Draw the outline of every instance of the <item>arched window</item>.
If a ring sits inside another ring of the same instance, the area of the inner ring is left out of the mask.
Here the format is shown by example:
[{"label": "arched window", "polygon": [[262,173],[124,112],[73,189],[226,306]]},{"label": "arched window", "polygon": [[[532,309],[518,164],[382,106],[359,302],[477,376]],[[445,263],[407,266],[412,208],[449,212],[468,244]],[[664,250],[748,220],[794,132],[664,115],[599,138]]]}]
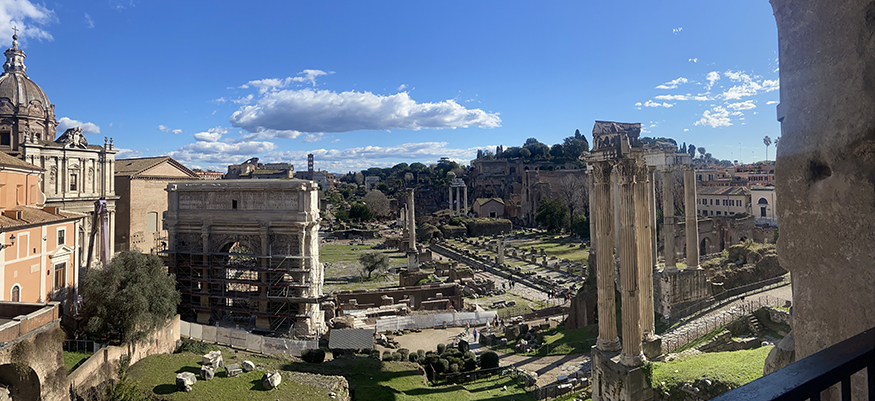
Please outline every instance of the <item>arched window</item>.
[{"label": "arched window", "polygon": [[20,302],[20,286],[16,284],[17,285],[14,285],[11,292],[11,296],[10,300],[13,302]]},{"label": "arched window", "polygon": [[769,204],[766,198],[760,198],[757,203],[760,205],[767,205]]}]

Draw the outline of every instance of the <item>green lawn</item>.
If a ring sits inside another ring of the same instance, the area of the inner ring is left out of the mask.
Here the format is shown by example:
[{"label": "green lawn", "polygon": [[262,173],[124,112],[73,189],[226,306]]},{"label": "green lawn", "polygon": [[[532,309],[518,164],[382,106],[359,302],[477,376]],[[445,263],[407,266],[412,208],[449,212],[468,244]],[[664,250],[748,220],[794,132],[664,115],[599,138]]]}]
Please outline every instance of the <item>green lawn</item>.
[{"label": "green lawn", "polygon": [[[657,362],[652,364],[652,382],[654,387],[672,394],[671,400],[675,394],[681,395],[679,388],[683,382],[691,382],[698,379],[707,378],[712,381],[717,381],[727,386],[726,390],[746,384],[762,376],[764,363],[768,354],[773,347],[769,346],[754,349],[729,352],[705,353],[682,358],[669,362]],[[708,394],[713,397],[719,394]]]},{"label": "green lawn", "polygon": [[88,353],[74,352],[64,351],[63,354],[64,358],[64,362],[68,373],[72,371],[87,360],[93,353]]},{"label": "green lawn", "polygon": [[[223,368],[212,381],[198,380],[191,393],[175,392],[175,375],[180,372],[191,371],[199,376],[200,356],[190,353],[155,355],[147,357],[131,367],[128,376],[138,388],[160,399],[179,400],[239,401],[244,400],[293,400],[308,401],[331,400],[326,389],[292,383],[286,375],[278,391],[267,391],[262,388],[260,379],[265,370],[296,371],[343,376],[348,380],[357,400],[478,400],[486,399],[509,400],[533,400],[509,378],[495,377],[461,385],[431,387],[427,383],[417,364],[406,362],[382,362],[362,357],[329,361],[321,364],[310,364],[253,355],[241,351],[238,355],[231,349],[221,347],[226,363],[233,363],[248,359],[256,364],[258,370],[233,378],[226,377]],[[502,391],[502,386],[507,386],[507,391]]]},{"label": "green lawn", "polygon": [[372,250],[373,244],[357,245],[351,245],[336,243],[322,245],[319,254],[319,258],[322,263],[328,262],[332,263],[339,262],[358,262],[358,254]]}]

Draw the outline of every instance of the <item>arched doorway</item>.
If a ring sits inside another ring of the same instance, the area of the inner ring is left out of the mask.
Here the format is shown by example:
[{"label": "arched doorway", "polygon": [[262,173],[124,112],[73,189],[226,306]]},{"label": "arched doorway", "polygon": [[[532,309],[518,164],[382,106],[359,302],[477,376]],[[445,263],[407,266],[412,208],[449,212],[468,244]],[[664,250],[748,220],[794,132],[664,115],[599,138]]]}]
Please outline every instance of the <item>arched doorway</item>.
[{"label": "arched doorway", "polygon": [[711,240],[707,237],[705,237],[701,240],[700,245],[700,255],[706,255],[708,254],[711,247]]},{"label": "arched doorway", "polygon": [[0,366],[0,384],[6,389],[0,388],[0,398],[3,398],[1,394],[7,391],[10,398],[14,400],[31,400],[36,401],[41,399],[40,393],[41,389],[40,380],[35,371],[30,367],[11,364],[4,364]]}]

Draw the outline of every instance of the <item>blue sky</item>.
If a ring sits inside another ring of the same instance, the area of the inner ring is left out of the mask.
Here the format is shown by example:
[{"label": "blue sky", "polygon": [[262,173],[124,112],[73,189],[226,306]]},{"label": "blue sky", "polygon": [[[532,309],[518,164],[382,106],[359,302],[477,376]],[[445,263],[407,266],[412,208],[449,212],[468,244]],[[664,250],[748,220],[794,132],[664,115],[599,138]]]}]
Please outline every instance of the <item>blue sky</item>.
[{"label": "blue sky", "polygon": [[763,136],[780,136],[775,110],[778,94],[777,32],[769,1],[566,1],[534,2],[482,1],[399,2],[173,1],[110,0],[42,3],[0,0],[0,46],[11,46],[12,25],[19,27],[29,76],[47,92],[62,126],[82,125],[90,142],[102,144],[104,135],[112,137],[121,157],[170,155],[191,167],[225,170],[227,165],[258,156],[261,160],[290,162],[304,169],[307,152],[316,154],[316,168],[339,172],[418,161],[431,163],[445,156],[467,164],[479,149],[494,149],[496,145],[519,146],[530,136],[550,145],[580,130],[590,138],[594,120],[641,122],[649,136],[665,136],[704,147],[717,158],[751,162],[766,158]]}]

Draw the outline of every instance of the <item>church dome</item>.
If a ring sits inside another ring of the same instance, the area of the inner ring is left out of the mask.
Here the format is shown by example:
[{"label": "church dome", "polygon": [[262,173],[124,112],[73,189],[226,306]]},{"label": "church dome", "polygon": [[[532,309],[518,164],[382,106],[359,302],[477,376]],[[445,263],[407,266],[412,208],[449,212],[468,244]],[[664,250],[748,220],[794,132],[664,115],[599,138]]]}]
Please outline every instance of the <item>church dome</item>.
[{"label": "church dome", "polygon": [[[6,61],[3,65],[4,72],[0,77],[0,116],[17,114],[40,118],[46,118],[53,113],[52,106],[44,91],[26,75],[26,67],[24,63],[25,54],[18,47],[16,34],[13,43],[13,47],[5,51]],[[20,107],[19,113],[14,112],[16,107]]]}]

